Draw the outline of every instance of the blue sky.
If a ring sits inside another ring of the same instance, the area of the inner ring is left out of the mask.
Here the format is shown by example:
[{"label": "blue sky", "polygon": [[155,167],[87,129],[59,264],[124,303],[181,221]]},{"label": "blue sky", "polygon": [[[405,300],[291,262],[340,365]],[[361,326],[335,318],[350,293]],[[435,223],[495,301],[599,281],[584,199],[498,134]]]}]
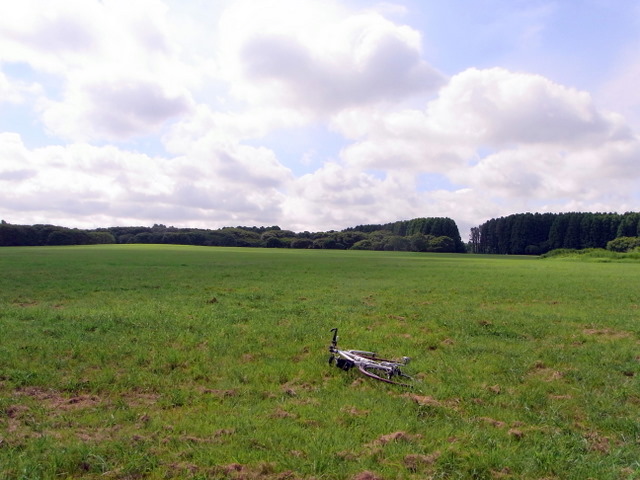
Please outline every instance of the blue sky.
[{"label": "blue sky", "polygon": [[17,224],[50,223],[75,227],[164,224],[208,228],[241,225],[274,225],[297,231],[319,231],[426,216],[453,217],[465,239],[470,228],[494,217],[527,211],[640,211],[640,8],[636,1],[456,0],[449,1],[277,0],[137,0],[63,0],[45,3],[33,0],[10,4],[0,20],[0,219]]}]

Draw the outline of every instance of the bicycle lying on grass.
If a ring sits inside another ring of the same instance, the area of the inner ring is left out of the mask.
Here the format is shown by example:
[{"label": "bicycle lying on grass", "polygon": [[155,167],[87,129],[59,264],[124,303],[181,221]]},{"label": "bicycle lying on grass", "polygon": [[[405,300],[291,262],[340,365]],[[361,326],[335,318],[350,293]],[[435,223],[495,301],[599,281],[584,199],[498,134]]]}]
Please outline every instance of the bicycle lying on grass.
[{"label": "bicycle lying on grass", "polygon": [[369,377],[387,383],[412,388],[412,385],[395,381],[394,377],[413,379],[401,371],[401,367],[405,366],[409,363],[410,357],[403,357],[401,361],[378,358],[376,353],[367,351],[357,350],[342,350],[337,347],[338,336],[337,335],[338,328],[332,328],[333,338],[328,350],[331,354],[329,360],[329,364],[334,364],[341,369],[347,371],[356,366],[360,372]]}]

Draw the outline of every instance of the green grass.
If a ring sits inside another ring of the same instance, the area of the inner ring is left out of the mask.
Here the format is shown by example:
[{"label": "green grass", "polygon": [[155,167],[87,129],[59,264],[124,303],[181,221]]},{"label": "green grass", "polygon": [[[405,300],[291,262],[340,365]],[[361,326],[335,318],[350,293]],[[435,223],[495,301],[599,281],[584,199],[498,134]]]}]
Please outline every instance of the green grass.
[{"label": "green grass", "polygon": [[600,248],[570,249],[556,249],[542,255],[542,258],[550,258],[570,260],[601,262],[632,262],[636,263],[640,258],[640,248],[638,247],[628,252],[620,252],[608,250]]},{"label": "green grass", "polygon": [[[551,479],[640,479],[640,332],[640,263],[570,262],[536,258],[354,251],[253,249],[113,245],[109,246],[0,248],[0,478],[69,478],[424,479]],[[333,327],[339,327],[342,347],[374,350],[392,356],[412,356],[411,370],[420,380],[413,391],[380,383],[329,366],[327,349]]]}]

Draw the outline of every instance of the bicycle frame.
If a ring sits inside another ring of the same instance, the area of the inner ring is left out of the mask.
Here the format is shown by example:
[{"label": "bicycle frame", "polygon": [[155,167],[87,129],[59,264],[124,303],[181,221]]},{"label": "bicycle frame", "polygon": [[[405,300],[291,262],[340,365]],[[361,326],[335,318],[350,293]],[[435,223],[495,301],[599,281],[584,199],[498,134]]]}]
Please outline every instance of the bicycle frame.
[{"label": "bicycle frame", "polygon": [[410,385],[394,381],[393,378],[396,377],[412,378],[401,371],[401,367],[407,365],[409,361],[409,357],[403,357],[401,361],[378,358],[376,353],[367,351],[357,350],[342,350],[337,347],[337,328],[332,328],[333,338],[328,350],[331,354],[329,361],[329,365],[335,362],[337,367],[347,371],[355,367],[363,374],[371,378],[387,383],[407,387],[412,387]]}]

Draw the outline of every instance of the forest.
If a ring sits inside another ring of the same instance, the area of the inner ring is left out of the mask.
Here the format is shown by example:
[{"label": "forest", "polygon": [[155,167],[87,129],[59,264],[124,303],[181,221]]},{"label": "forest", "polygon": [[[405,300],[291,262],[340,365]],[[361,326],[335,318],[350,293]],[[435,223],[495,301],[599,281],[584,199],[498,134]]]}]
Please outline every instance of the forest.
[{"label": "forest", "polygon": [[605,248],[616,251],[627,251],[640,246],[640,212],[614,213],[598,213],[570,212],[566,213],[521,213],[493,219],[471,229],[468,244],[463,243],[455,221],[446,217],[426,217],[381,224],[367,224],[350,227],[340,231],[312,232],[306,231],[297,233],[277,226],[240,226],[215,229],[185,228],[155,224],[151,227],[139,226],[126,226],[90,229],[79,229],[45,224],[31,225],[17,225],[0,221],[0,246],[80,245],[117,243],[124,244],[180,244],[184,245],[316,249],[347,249],[426,252],[529,255],[541,255],[555,249],[572,249]]},{"label": "forest", "polygon": [[624,251],[637,247],[640,243],[640,213],[628,212],[623,214],[611,213],[592,213],[570,212],[568,213],[521,213],[490,220],[477,227],[471,229],[469,251],[474,253],[495,254],[540,255],[556,249],[568,249],[607,248],[611,250]]},{"label": "forest", "polygon": [[316,232],[302,232],[298,233],[275,226],[250,227],[242,226],[215,229],[179,228],[155,223],[152,227],[136,226],[110,227],[86,230],[45,224],[31,225],[16,225],[0,221],[0,246],[37,246],[106,244],[114,243],[129,244],[175,244],[209,246],[284,248],[345,249],[433,252],[466,252],[466,246],[462,241],[456,224],[451,218],[433,217],[399,221],[391,223],[362,225],[340,231]]}]

